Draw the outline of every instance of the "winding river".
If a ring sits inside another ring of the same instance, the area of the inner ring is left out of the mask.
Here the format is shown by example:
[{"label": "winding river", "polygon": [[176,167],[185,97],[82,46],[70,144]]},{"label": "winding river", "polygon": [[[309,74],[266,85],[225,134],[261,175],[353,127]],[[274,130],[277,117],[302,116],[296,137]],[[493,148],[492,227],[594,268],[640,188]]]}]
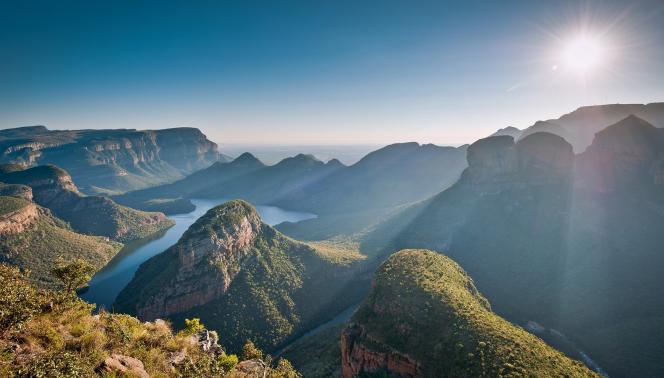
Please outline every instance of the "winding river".
[{"label": "winding river", "polygon": [[[201,216],[211,208],[226,201],[222,199],[213,200],[205,199],[196,199],[192,201],[196,209],[190,213],[170,216],[176,223],[173,227],[147,238],[128,243],[107,265],[96,273],[89,283],[88,289],[79,296],[85,300],[96,305],[100,308],[112,309],[112,304],[119,293],[131,280],[140,265],[150,258],[164,251],[169,247],[177,242],[184,232]],[[295,222],[313,218],[315,214],[287,210],[272,206],[255,206],[265,223],[275,225],[286,221]]]}]

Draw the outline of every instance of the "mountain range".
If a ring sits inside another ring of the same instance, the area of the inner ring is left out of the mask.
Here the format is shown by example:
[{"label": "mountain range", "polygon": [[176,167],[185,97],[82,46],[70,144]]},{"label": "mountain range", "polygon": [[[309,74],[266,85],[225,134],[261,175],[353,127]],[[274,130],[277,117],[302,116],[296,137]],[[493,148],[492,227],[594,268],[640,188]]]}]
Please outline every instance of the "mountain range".
[{"label": "mountain range", "polygon": [[534,124],[522,130],[512,127],[501,129],[491,136],[510,135],[517,140],[533,133],[542,131],[552,133],[561,136],[572,145],[576,153],[581,153],[592,143],[595,134],[630,115],[634,115],[643,119],[658,128],[664,128],[664,103],[658,102],[646,104],[612,104],[581,107],[556,119],[552,119],[544,121],[538,121]]},{"label": "mountain range", "polygon": [[228,159],[225,155],[220,154],[216,144],[208,140],[197,128],[179,128],[156,130],[119,129],[115,130],[49,130],[43,126],[30,126],[0,130],[0,163],[12,163],[27,167],[50,164],[57,165],[70,173],[83,192],[88,193],[117,193],[152,186],[179,179],[190,173],[208,166],[217,161]]},{"label": "mountain range", "polygon": [[489,298],[498,313],[515,322],[524,325],[531,321],[558,332],[591,356],[612,375],[658,376],[664,373],[657,357],[664,346],[657,335],[661,332],[664,309],[657,293],[660,285],[661,247],[664,243],[660,227],[664,222],[664,186],[662,166],[664,159],[664,131],[635,116],[629,116],[596,134],[592,144],[582,154],[574,155],[570,144],[560,137],[547,133],[534,133],[514,143],[511,136],[497,136],[479,140],[468,148],[468,167],[457,184],[428,200],[404,210],[378,227],[364,239],[361,250],[368,255],[386,255],[404,248],[426,248],[442,252],[454,259],[474,278],[479,289]]}]

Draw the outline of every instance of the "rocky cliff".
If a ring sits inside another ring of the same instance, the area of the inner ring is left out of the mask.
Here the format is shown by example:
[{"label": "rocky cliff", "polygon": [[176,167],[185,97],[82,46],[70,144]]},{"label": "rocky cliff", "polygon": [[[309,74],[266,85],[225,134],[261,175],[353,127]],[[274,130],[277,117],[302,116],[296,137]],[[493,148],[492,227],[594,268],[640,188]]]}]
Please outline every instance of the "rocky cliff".
[{"label": "rocky cliff", "polygon": [[0,196],[0,202],[2,202],[2,213],[0,213],[0,236],[6,237],[7,235],[21,233],[30,227],[38,217],[38,211],[37,206],[33,203],[21,198],[7,197]]},{"label": "rocky cliff", "polygon": [[462,377],[515,375],[538,376],[598,376],[578,362],[573,361],[547,345],[541,340],[493,313],[487,301],[477,290],[471,278],[452,260],[435,252],[420,250],[404,250],[391,256],[376,272],[370,294],[354,315],[351,323],[343,332],[341,338],[343,376],[347,378],[375,374],[393,377],[440,377],[449,376]]},{"label": "rocky cliff", "polygon": [[30,279],[42,286],[59,287],[50,272],[60,258],[67,261],[77,258],[84,259],[98,269],[107,263],[123,246],[119,243],[110,241],[106,238],[82,235],[71,230],[68,225],[53,216],[50,211],[22,197],[0,196],[0,262],[10,263],[31,272]]},{"label": "rocky cliff", "polygon": [[[425,248],[443,252],[463,266],[498,311],[509,320],[524,324],[531,320],[573,336],[584,347],[583,351],[610,375],[625,376],[661,376],[664,371],[654,354],[639,352],[643,350],[659,350],[663,343],[655,334],[664,315],[664,304],[656,294],[663,283],[660,272],[664,265],[662,225],[664,221],[664,192],[661,185],[663,145],[661,137],[664,131],[637,117],[627,117],[595,135],[593,143],[584,153],[574,156],[569,145],[559,137],[544,133],[532,134],[514,144],[506,137],[490,138],[476,142],[468,150],[469,166],[458,183],[428,200],[412,206],[397,214],[366,237],[363,248],[366,253],[387,255],[402,248]],[[565,350],[577,358],[583,358],[576,350]],[[382,245],[375,240],[387,241]]]},{"label": "rocky cliff", "polygon": [[353,279],[357,261],[361,256],[356,253],[351,254],[346,250],[329,247],[323,250],[288,238],[264,223],[250,204],[237,200],[228,202],[210,210],[190,227],[176,244],[163,253],[149,260],[141,266],[131,283],[120,293],[115,304],[116,310],[138,314],[143,320],[166,316],[175,320],[187,317],[198,317],[212,328],[228,336],[229,347],[237,348],[248,338],[270,351],[300,332],[315,325],[359,300],[357,295],[342,295],[342,288]]},{"label": "rocky cliff", "polygon": [[223,158],[219,152],[216,144],[210,141],[196,128],[179,128],[159,130],[136,130],[130,129],[108,130],[49,130],[42,126],[4,130],[0,131],[0,163],[17,163],[26,167],[41,164],[54,164],[62,167],[68,171],[84,192],[100,192],[113,193],[142,188],[176,180],[196,170],[204,168]]},{"label": "rocky cliff", "polygon": [[24,170],[0,174],[0,181],[29,186],[35,202],[42,206],[50,209],[60,218],[68,222],[79,232],[104,236],[123,242],[140,238],[171,226],[174,223],[161,213],[153,213],[143,212],[119,205],[107,198],[96,196],[85,196],[81,194],[68,173],[59,167],[50,165],[36,167]]}]

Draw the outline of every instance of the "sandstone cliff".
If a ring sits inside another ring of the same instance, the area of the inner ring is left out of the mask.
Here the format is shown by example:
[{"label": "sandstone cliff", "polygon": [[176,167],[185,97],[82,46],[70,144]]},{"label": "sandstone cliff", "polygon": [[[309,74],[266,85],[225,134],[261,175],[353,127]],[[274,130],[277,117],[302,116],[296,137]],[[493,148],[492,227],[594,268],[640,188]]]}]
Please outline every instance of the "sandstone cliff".
[{"label": "sandstone cliff", "polygon": [[0,163],[17,163],[26,167],[41,164],[55,164],[69,171],[84,192],[113,193],[142,188],[176,180],[196,170],[204,168],[217,161],[224,158],[219,152],[216,144],[210,141],[196,128],[179,128],[159,130],[136,130],[130,129],[108,130],[49,130],[42,126],[0,130]]},{"label": "sandstone cliff", "polygon": [[138,314],[143,320],[167,316],[174,320],[190,317],[200,317],[204,323],[228,336],[227,341],[232,348],[240,347],[245,339],[251,339],[259,345],[271,351],[297,334],[328,319],[358,300],[356,295],[343,296],[342,288],[355,277],[357,262],[363,256],[341,248],[313,246],[287,238],[265,223],[248,203],[238,200],[228,202],[210,210],[190,227],[176,244],[163,253],[149,260],[141,266],[132,281],[119,295],[115,304],[116,310]]},{"label": "sandstone cliff", "polygon": [[174,224],[164,214],[143,212],[119,205],[105,197],[82,195],[67,172],[57,166],[40,166],[29,169],[0,174],[0,181],[29,186],[35,202],[50,209],[60,218],[70,223],[73,228],[82,233],[105,236],[122,242],[141,238],[168,227]]}]

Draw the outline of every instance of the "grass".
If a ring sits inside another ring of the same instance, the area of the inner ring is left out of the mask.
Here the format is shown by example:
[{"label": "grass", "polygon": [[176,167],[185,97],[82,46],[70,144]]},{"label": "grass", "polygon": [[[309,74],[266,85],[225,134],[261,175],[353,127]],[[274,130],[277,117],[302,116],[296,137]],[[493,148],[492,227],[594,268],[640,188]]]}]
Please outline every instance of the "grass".
[{"label": "grass", "polygon": [[[67,260],[75,258],[82,258],[89,262],[98,269],[105,265],[121,248],[122,244],[110,241],[106,238],[79,234],[72,231],[63,222],[52,216],[48,210],[39,207],[39,217],[28,229],[21,233],[5,235],[0,240],[0,261],[7,262],[28,269],[32,272],[31,279],[44,286],[59,287],[50,274],[50,270],[59,258]],[[2,204],[8,203],[7,198],[12,198],[8,201],[14,203],[18,200],[25,205],[30,202],[10,197],[0,197]]]},{"label": "grass", "polygon": [[5,196],[0,196],[0,217],[7,215],[16,211],[30,204],[30,202],[24,199],[15,197]]},{"label": "grass", "polygon": [[[97,370],[106,357],[116,354],[139,359],[150,377],[203,377],[244,376],[234,368],[238,362],[237,356],[228,355],[223,352],[216,354],[206,352],[199,347],[197,336],[184,332],[174,332],[169,323],[162,321],[142,322],[132,316],[102,312],[96,315],[91,314],[93,306],[74,297],[32,287],[16,269],[0,264],[0,279],[11,284],[12,290],[0,290],[0,305],[29,302],[30,306],[12,306],[11,310],[17,309],[12,323],[4,322],[5,318],[0,317],[0,376],[33,377],[116,377],[115,373],[101,373]],[[265,360],[265,378],[297,378],[296,372],[288,368],[290,364],[283,361],[274,362]],[[7,308],[2,308],[0,314],[7,314]],[[25,293],[21,298],[16,293]]]}]

